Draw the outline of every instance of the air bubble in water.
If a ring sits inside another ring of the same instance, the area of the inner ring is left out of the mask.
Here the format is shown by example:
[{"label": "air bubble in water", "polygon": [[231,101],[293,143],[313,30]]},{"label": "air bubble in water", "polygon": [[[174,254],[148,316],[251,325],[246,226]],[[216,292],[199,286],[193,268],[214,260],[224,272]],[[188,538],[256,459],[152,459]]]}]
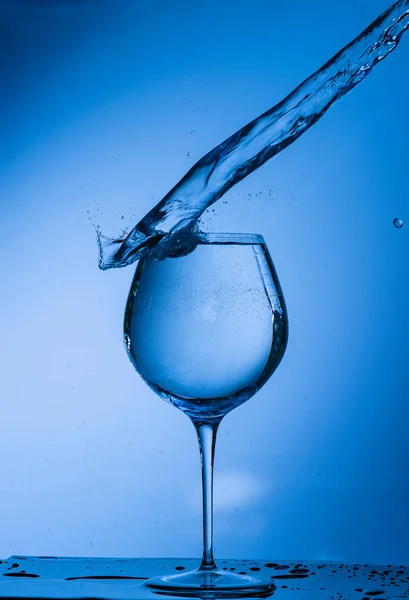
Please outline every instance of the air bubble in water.
[{"label": "air bubble in water", "polygon": [[403,227],[404,223],[401,219],[397,218],[395,218],[393,222],[393,225],[397,228],[399,229]]}]

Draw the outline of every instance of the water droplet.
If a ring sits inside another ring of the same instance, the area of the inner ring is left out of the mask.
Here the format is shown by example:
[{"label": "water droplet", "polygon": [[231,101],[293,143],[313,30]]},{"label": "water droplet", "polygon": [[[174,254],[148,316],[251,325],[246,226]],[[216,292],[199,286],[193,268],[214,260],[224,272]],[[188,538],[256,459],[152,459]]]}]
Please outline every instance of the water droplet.
[{"label": "water droplet", "polygon": [[297,568],[290,570],[290,573],[295,574],[302,574],[309,573],[309,570],[305,568]]},{"label": "water droplet", "polygon": [[92,576],[69,577],[64,579],[68,581],[75,580],[146,580],[146,577],[127,576],[111,575],[94,575]]},{"label": "water droplet", "polygon": [[274,580],[278,579],[282,580],[289,579],[302,579],[307,578],[310,576],[307,574],[293,574],[287,573],[289,574],[279,575],[275,575],[270,578]]},{"label": "water droplet", "polygon": [[393,222],[393,225],[397,228],[399,229],[403,227],[404,223],[403,220],[399,219],[400,218],[395,218]]}]

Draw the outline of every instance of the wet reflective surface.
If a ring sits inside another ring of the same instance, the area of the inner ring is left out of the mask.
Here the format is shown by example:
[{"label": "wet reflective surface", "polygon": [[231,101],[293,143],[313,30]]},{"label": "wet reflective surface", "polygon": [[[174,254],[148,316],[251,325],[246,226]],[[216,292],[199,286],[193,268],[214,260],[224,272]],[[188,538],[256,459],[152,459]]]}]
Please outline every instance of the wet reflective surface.
[{"label": "wet reflective surface", "polygon": [[[76,598],[151,600],[159,595],[146,588],[145,581],[152,576],[176,573],[196,568],[200,561],[191,559],[134,559],[13,556],[0,561],[0,598]],[[218,560],[219,569],[242,574],[256,574],[261,578],[269,578],[276,584],[274,599],[284,600],[298,598],[308,600],[370,600],[375,598],[393,600],[409,598],[409,566],[375,566],[367,564],[322,563],[303,561],[284,562],[280,561]],[[207,597],[204,590],[203,598]]]}]

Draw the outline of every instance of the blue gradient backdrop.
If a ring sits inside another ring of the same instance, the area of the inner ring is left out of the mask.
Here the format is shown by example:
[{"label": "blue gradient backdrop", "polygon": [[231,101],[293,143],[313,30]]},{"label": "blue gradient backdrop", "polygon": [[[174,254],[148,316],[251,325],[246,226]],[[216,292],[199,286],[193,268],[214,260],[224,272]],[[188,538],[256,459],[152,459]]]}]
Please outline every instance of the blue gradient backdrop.
[{"label": "blue gradient backdrop", "polygon": [[[135,373],[122,344],[122,318],[134,267],[105,273],[98,271],[95,237],[90,218],[113,236],[133,224],[208,150],[284,96],[389,6],[387,0],[348,0],[344,2],[263,0],[175,0],[1,1],[0,193],[1,279],[0,557],[21,554],[113,556],[199,556],[201,552],[201,514],[199,460],[193,427],[184,415],[155,396]],[[234,188],[202,221],[209,230],[259,232],[265,236],[278,271],[288,305],[291,328],[288,350],[280,369],[258,395],[226,418],[221,427],[216,457],[215,550],[218,557],[327,559],[381,563],[409,563],[408,320],[408,169],[409,39],[403,39],[400,48],[296,144]],[[407,221],[401,231],[391,225],[395,216]]]}]

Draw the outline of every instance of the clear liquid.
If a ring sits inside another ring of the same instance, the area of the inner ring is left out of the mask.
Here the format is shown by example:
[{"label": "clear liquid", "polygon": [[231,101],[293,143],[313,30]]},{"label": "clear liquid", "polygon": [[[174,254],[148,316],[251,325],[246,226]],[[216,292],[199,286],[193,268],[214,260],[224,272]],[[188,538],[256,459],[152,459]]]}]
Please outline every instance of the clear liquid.
[{"label": "clear liquid", "polygon": [[395,218],[393,222],[393,224],[396,228],[400,229],[402,228],[404,224],[403,220],[399,219],[400,218]]},{"label": "clear liquid", "polygon": [[287,340],[287,325],[284,301],[274,269],[265,246],[250,244],[199,244],[194,249],[190,248],[188,254],[166,256],[162,247],[160,260],[149,255],[143,257],[138,266],[128,299],[125,316],[125,343],[130,358],[136,369],[144,379],[157,393],[192,417],[219,418],[255,394],[276,369],[284,353]]},{"label": "clear liquid", "polygon": [[409,0],[399,0],[394,4],[353,41],[330,60],[320,69],[301,84],[282,101],[234,134],[199,160],[174,188],[143,218],[125,238],[111,240],[98,233],[98,241],[100,254],[99,265],[101,269],[126,266],[136,261],[147,247],[151,247],[167,233],[187,228],[194,229],[196,223],[204,211],[219,199],[233,186],[291,144],[323,116],[333,103],[348,92],[369,75],[373,68],[396,48],[403,34],[409,26]]}]

